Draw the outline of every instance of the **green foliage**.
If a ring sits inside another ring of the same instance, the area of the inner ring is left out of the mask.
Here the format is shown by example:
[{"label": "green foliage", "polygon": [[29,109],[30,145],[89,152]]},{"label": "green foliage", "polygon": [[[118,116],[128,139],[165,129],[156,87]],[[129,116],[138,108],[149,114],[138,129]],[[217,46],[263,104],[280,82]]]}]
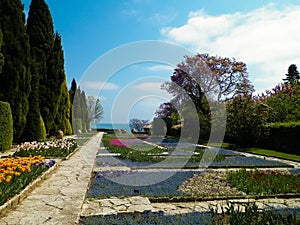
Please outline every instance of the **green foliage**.
[{"label": "green foliage", "polygon": [[299,140],[298,142],[300,130],[300,121],[296,121],[298,122],[275,123],[271,123],[267,124],[266,128],[269,130],[269,134],[266,140],[262,145],[264,147],[268,149],[272,149],[282,151],[282,152],[293,153],[299,155],[300,155]]},{"label": "green foliage", "polygon": [[264,125],[266,124],[268,117],[268,107],[261,103],[256,101],[250,96],[237,96],[232,100],[227,103],[227,116],[226,139],[229,141],[242,146],[249,146],[254,145],[258,143],[266,137],[267,133]]},{"label": "green foliage", "polygon": [[32,110],[35,110],[30,108],[29,112],[27,116],[28,121],[25,128],[23,133],[23,137],[24,141],[40,141],[45,139],[46,137],[46,131],[43,119],[42,119],[41,115],[37,116],[39,115]]},{"label": "green foliage", "polygon": [[300,176],[296,174],[291,174],[276,172],[258,171],[260,170],[250,171],[246,171],[244,168],[238,171],[232,172],[228,175],[227,181],[231,184],[230,185],[248,194],[263,195],[277,194],[290,193],[300,193]]},{"label": "green foliage", "polygon": [[161,149],[163,148],[155,147],[149,149],[150,145],[145,143],[131,144],[125,146],[122,142],[122,140],[118,140],[114,135],[104,135],[102,142],[103,146],[112,153],[118,153],[120,154],[119,158],[126,159],[136,162],[160,162],[168,158],[168,163],[178,163],[186,161],[193,162],[198,162],[208,160],[209,162],[214,161],[221,161],[225,159],[224,155],[219,154],[212,159],[207,158],[203,159],[204,151],[201,149],[196,149],[197,155],[190,156],[189,153],[195,149],[187,148],[179,148],[175,150],[182,153],[185,152],[188,154],[184,154],[179,157],[174,156],[173,158],[168,155],[162,154],[164,152],[171,152],[175,149],[167,148]]},{"label": "green foliage", "polygon": [[[86,100],[86,96],[84,91],[81,91],[80,87],[79,86],[74,96],[72,108],[72,117],[73,131],[75,132],[77,131],[79,126],[78,125],[76,121],[78,121],[79,118],[81,121],[80,130],[84,132],[88,129],[89,129],[90,124],[89,119],[87,104]],[[75,128],[74,126],[75,123]]]},{"label": "green foliage", "polygon": [[0,151],[4,151],[12,148],[13,136],[13,121],[11,109],[9,103],[0,101]]},{"label": "green foliage", "polygon": [[268,92],[268,96],[266,97],[264,101],[270,108],[269,122],[280,122],[299,121],[300,119],[300,86],[298,85],[291,85],[283,84],[275,87],[272,92]]},{"label": "green foliage", "polygon": [[32,0],[30,7],[27,24],[27,32],[30,38],[31,52],[34,61],[38,68],[36,72],[37,80],[39,83],[39,96],[40,112],[44,121],[47,133],[54,135],[58,130],[62,130],[66,134],[71,134],[72,132],[70,121],[70,109],[71,111],[70,99],[66,83],[66,77],[64,69],[64,55],[61,42],[61,37],[58,33],[54,34],[53,23],[50,11],[44,0]]},{"label": "green foliage", "polygon": [[299,218],[297,218],[300,214],[296,210],[284,211],[280,212],[279,210],[268,209],[260,210],[255,203],[248,203],[241,207],[236,207],[232,204],[228,204],[227,206],[221,207],[222,212],[221,214],[217,212],[217,209],[211,209],[212,217],[213,215],[213,220],[211,224],[216,224],[245,225],[253,225],[270,224],[274,225],[291,224],[299,224]]},{"label": "green foliage", "polygon": [[27,115],[27,122],[23,133],[22,136],[23,141],[35,141],[44,140],[46,137],[46,131],[44,122],[42,117],[40,113],[39,102],[39,78],[37,73],[36,72],[36,64],[32,64],[32,71],[33,71],[31,83],[32,90],[29,96],[29,111]]},{"label": "green foliage", "polygon": [[73,127],[74,131],[75,134],[78,130],[81,130],[81,132],[83,127],[82,126],[82,119],[78,118],[77,117],[73,123]]},{"label": "green foliage", "polygon": [[0,205],[2,205],[9,199],[20,193],[28,184],[34,180],[44,172],[48,169],[46,167],[38,166],[40,167],[35,167],[31,166],[31,172],[27,172],[21,173],[20,177],[16,177],[14,176],[11,181],[12,182],[6,183],[8,182],[1,182],[0,185],[0,193],[1,191],[0,200]]},{"label": "green foliage", "polygon": [[60,96],[58,100],[58,112],[56,115],[55,121],[56,127],[56,131],[61,130],[65,133],[64,134],[68,135],[72,134],[72,129],[71,125],[70,120],[71,105],[69,95],[67,86],[66,81],[63,81],[62,85],[61,83],[61,89]]},{"label": "green foliage", "polygon": [[30,91],[30,83],[31,79],[30,66],[31,61],[29,41],[25,31],[25,16],[23,12],[24,8],[20,0],[2,0],[0,3],[0,29],[3,34],[3,40],[2,53],[5,59],[5,61],[0,74],[0,100],[5,101],[10,103],[13,116],[14,136],[14,140],[18,141],[22,134],[26,124],[26,118],[29,108],[28,98]]},{"label": "green foliage", "polygon": [[300,162],[300,155],[286,153],[282,152],[282,149],[277,150],[277,151],[265,149],[259,148],[247,148],[243,149],[239,149],[240,151],[244,151],[255,154],[271,157],[274,157],[282,159],[290,160]]},{"label": "green foliage", "polygon": [[282,80],[284,80],[286,84],[299,84],[300,77],[299,73],[297,69],[297,66],[295,64],[291,64],[288,69],[288,74],[286,74],[286,78],[284,79]]}]

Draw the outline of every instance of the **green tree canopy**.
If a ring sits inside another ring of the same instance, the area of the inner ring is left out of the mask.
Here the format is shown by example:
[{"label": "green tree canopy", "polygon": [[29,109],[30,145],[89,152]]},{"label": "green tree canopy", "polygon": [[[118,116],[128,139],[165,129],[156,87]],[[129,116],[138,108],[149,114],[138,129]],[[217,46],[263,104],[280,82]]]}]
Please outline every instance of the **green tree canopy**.
[{"label": "green tree canopy", "polygon": [[296,65],[295,64],[291,64],[288,69],[288,73],[286,74],[286,78],[282,79],[285,81],[285,84],[299,84],[300,76]]},{"label": "green tree canopy", "polygon": [[31,90],[31,86],[30,82],[31,80],[30,65],[31,61],[30,52],[30,47],[27,35],[25,31],[25,22],[24,7],[20,0],[0,0],[0,29],[3,34],[3,39],[2,54],[4,55],[5,61],[0,74],[0,100],[9,102],[12,110],[14,131],[14,141],[19,141],[26,125],[26,117],[29,110],[29,106],[28,97]]}]

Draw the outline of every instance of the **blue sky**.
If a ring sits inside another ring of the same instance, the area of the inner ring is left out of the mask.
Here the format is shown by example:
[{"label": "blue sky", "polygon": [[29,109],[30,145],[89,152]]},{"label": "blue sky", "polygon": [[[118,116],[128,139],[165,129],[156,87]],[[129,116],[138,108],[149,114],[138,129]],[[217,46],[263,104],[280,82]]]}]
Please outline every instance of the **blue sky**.
[{"label": "blue sky", "polygon": [[[300,65],[300,0],[264,0],[253,0],[249,1],[233,0],[212,0],[208,1],[198,0],[102,0],[73,1],[69,0],[46,0],[51,12],[56,30],[62,35],[65,58],[66,73],[68,84],[74,78],[89,95],[97,95],[101,97],[105,112],[105,117],[102,122],[126,122],[133,117],[151,120],[160,103],[167,101],[171,97],[159,90],[160,83],[168,80],[172,73],[173,66],[156,62],[145,62],[128,65],[112,74],[105,80],[102,74],[103,67],[98,69],[94,79],[89,82],[82,82],[89,68],[108,52],[128,43],[147,40],[167,41],[183,47],[194,53],[205,53],[227,57],[233,57],[247,64],[250,80],[254,84],[257,94],[280,83],[289,65],[293,63]],[[114,103],[122,104],[128,108],[115,110]],[[30,0],[21,0],[25,5],[25,11],[28,12]],[[130,95],[137,97],[131,99]]]}]

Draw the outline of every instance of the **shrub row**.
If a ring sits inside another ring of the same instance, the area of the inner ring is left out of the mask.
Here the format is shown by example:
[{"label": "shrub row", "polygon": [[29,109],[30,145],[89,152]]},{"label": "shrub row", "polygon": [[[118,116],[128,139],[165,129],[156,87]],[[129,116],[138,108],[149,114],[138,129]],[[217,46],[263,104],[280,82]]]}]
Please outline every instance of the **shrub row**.
[{"label": "shrub row", "polygon": [[1,102],[0,100],[0,151],[4,151],[12,148],[13,136],[13,121],[12,114],[10,106],[10,104],[6,102]]},{"label": "shrub row", "polygon": [[300,136],[300,121],[296,122],[276,123],[271,123],[266,126],[267,131],[268,129],[268,134],[265,141],[262,144],[264,148],[277,150],[282,152],[291,153],[295,154],[300,155],[299,134]]}]

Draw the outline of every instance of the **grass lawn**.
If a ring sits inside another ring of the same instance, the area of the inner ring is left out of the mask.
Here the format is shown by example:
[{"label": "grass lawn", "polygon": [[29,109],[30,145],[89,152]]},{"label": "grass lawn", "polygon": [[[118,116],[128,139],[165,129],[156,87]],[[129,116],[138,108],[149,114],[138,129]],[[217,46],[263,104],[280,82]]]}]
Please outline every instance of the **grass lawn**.
[{"label": "grass lawn", "polygon": [[[266,156],[270,157],[274,157],[283,159],[295,161],[300,162],[300,155],[291,154],[277,151],[273,150],[264,149],[260,148],[239,148],[232,144],[225,142],[223,142],[221,146],[221,148],[228,149],[230,149],[238,151],[250,153]],[[210,146],[218,146],[217,144],[211,143]]]},{"label": "grass lawn", "polygon": [[246,148],[241,150],[250,153],[262,155],[267,156],[276,157],[278,158],[290,160],[300,162],[300,155],[297,155],[285,153],[272,150],[263,149],[259,148]]}]

